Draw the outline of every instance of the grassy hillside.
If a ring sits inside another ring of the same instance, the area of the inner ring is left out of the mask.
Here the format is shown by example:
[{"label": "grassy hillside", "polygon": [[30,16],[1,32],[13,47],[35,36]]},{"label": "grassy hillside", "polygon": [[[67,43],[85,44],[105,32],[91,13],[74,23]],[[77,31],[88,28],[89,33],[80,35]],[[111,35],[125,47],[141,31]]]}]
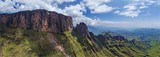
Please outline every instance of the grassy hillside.
[{"label": "grassy hillside", "polygon": [[50,56],[48,57],[55,56],[64,56],[62,52],[59,51],[61,50],[57,50],[57,49],[53,47],[56,45],[52,45],[48,39],[47,41],[47,34],[49,33],[43,32],[38,32],[30,30],[14,29],[8,29],[7,31],[0,35],[0,51],[1,57],[11,57],[9,56],[16,57],[24,57],[22,56],[30,57],[34,57],[47,56],[45,57]]},{"label": "grassy hillside", "polygon": [[[146,56],[146,50],[147,46],[145,43],[138,41],[118,40],[112,36],[109,38],[101,38],[105,40],[102,41],[101,39],[94,35],[95,36],[91,35],[89,36],[93,38],[91,39],[87,37],[83,37],[79,35],[78,35],[74,32],[70,32],[70,31],[58,34],[52,33],[42,32],[38,32],[31,30],[17,29],[13,29],[9,28],[4,31],[6,32],[1,32],[0,37],[0,57],[11,57],[9,56],[16,57],[54,57],[92,57],[107,57],[105,56],[112,57],[133,57],[131,56],[137,57],[141,57]],[[156,47],[160,45],[154,45],[152,49],[156,49],[148,52],[154,52],[154,54],[153,53],[149,53],[149,55],[153,55],[157,56],[155,54],[156,53],[159,53],[154,51],[156,51],[158,48]],[[104,36],[108,36],[110,35],[106,35]],[[158,54],[157,55],[158,56],[159,56]]]},{"label": "grassy hillside", "polygon": [[149,42],[151,45],[149,49],[147,50],[148,56],[149,57],[160,57],[160,42],[156,40],[153,40]]}]

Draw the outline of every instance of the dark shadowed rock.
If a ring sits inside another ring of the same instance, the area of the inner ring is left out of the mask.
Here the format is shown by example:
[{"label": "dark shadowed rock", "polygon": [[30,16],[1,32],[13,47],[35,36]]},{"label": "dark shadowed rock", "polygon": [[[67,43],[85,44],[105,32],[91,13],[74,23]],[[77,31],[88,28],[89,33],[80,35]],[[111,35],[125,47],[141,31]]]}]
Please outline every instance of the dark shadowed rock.
[{"label": "dark shadowed rock", "polygon": [[87,38],[93,42],[95,43],[96,41],[95,37],[97,37],[91,32],[89,32],[87,25],[85,23],[81,22],[82,23],[78,24],[77,25],[74,29],[74,33],[75,31],[77,35],[82,36]]},{"label": "dark shadowed rock", "polygon": [[124,40],[126,39],[122,36],[116,36],[112,37],[115,38],[117,40]]},{"label": "dark shadowed rock", "polygon": [[89,32],[86,24],[84,23],[80,23],[79,25],[78,23],[74,30],[76,33],[85,37],[88,36]]},{"label": "dark shadowed rock", "polygon": [[7,25],[7,27],[15,28],[20,27],[18,28],[28,29],[32,29],[38,31],[50,32],[59,33],[66,31],[72,30],[73,29],[72,18],[70,16],[66,16],[61,14],[59,14],[55,12],[44,10],[34,10],[32,11],[24,11],[16,13],[10,14],[0,14],[0,21],[1,21]]}]

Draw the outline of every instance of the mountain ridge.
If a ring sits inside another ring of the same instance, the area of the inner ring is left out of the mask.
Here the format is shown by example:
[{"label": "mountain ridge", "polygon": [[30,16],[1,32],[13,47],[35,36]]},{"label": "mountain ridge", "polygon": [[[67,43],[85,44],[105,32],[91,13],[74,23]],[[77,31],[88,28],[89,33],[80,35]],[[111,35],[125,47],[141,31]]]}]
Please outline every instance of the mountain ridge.
[{"label": "mountain ridge", "polygon": [[[88,28],[86,24],[82,22],[76,25],[78,26],[74,27],[73,28],[72,19],[72,18],[64,15],[55,13],[55,15],[51,15],[50,17],[54,18],[53,19],[52,22],[48,24],[48,21],[44,21],[49,19],[45,16],[48,16],[47,11],[45,10],[35,10],[29,12],[33,12],[33,17],[37,17],[36,18],[32,18],[32,14],[31,16],[28,16],[30,14],[26,13],[27,15],[28,18],[23,18],[29,20],[33,22],[24,21],[27,22],[23,24],[27,25],[29,26],[27,27],[26,27],[21,24],[23,19],[20,13],[17,16],[15,12],[12,17],[10,13],[8,18],[3,16],[8,16],[8,15],[1,16],[4,14],[2,14],[0,15],[1,19],[0,17],[0,24],[3,26],[0,26],[0,56],[5,57],[11,57],[9,56],[16,57],[24,57],[22,56],[31,57],[107,57],[105,56],[114,57],[140,57],[147,56],[146,51],[147,53],[146,49],[148,49],[148,44],[145,43],[147,42],[143,42],[134,40],[128,40],[122,36],[120,35],[113,35],[107,32],[106,32],[102,34],[96,35],[88,30]],[[48,25],[52,24],[51,27],[47,26],[46,27],[42,25]],[[37,19],[41,21],[32,21]],[[28,25],[28,22],[30,24],[34,24],[32,25]],[[41,14],[43,13],[47,14],[47,15]],[[56,25],[54,26],[52,28],[52,25]],[[47,29],[51,29],[51,31],[49,30]],[[23,17],[23,12],[22,15]],[[36,15],[35,13],[36,11]],[[53,32],[52,30],[53,28]]]},{"label": "mountain ridge", "polygon": [[32,29],[38,31],[52,32],[56,33],[60,33],[66,31],[71,30],[73,29],[72,18],[70,16],[66,16],[61,14],[55,13],[57,12],[49,11],[40,9],[38,10],[28,11],[24,11],[11,14],[0,14],[0,21],[7,25],[7,27],[10,27],[17,28],[17,27],[25,29]]}]

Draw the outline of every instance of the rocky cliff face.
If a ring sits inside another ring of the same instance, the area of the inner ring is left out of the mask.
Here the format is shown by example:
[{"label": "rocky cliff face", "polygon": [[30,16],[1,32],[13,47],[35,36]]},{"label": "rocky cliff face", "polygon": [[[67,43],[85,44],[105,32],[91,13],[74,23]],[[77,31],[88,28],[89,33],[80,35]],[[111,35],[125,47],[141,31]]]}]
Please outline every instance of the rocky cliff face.
[{"label": "rocky cliff face", "polygon": [[32,11],[24,11],[12,14],[0,14],[0,21],[2,21],[5,25],[6,23],[7,27],[17,28],[17,27],[25,29],[32,29],[38,31],[50,32],[59,33],[66,31],[72,30],[73,26],[72,22],[72,18],[70,16],[66,16],[61,14],[57,14],[59,13],[43,10],[34,10]]},{"label": "rocky cliff face", "polygon": [[[85,38],[90,40],[94,45],[94,46],[98,46],[97,43],[96,38],[95,40],[95,35],[91,32],[89,32],[87,25],[84,23],[82,22],[78,24],[77,25],[74,29],[74,31],[77,35],[82,36]],[[88,46],[88,48],[92,47],[93,46]],[[87,41],[86,40],[86,42],[87,42]],[[89,43],[89,42],[88,41],[88,43]]]},{"label": "rocky cliff face", "polygon": [[77,24],[77,25],[74,29],[75,32],[80,35],[85,37],[88,36],[89,32],[86,24],[82,22],[79,24]]}]

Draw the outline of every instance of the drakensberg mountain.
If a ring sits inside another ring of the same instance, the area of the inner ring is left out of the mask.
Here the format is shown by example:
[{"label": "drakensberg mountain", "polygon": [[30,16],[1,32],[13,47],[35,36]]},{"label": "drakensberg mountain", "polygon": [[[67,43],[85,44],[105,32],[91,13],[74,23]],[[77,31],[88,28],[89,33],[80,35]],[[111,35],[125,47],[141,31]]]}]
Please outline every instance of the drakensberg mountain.
[{"label": "drakensberg mountain", "polygon": [[6,24],[7,27],[17,28],[20,27],[18,28],[29,29],[36,30],[36,31],[51,32],[58,33],[70,30],[71,28],[71,31],[73,27],[72,22],[72,18],[68,16],[65,16],[61,14],[57,14],[59,13],[43,10],[35,10],[31,11],[24,11],[12,14],[1,14],[0,17],[1,19],[0,20],[5,24]]},{"label": "drakensberg mountain", "polygon": [[54,12],[43,10],[35,10],[31,11],[24,11],[16,13],[10,14],[0,14],[0,57],[135,57],[152,56],[152,55],[156,56],[160,56],[158,53],[151,53],[155,51],[151,49],[149,44],[148,43],[144,41],[144,42],[133,40],[130,41],[119,35],[114,36],[108,33],[107,32],[99,35],[95,35],[91,32],[89,32],[88,28],[85,23],[81,23],[74,27],[73,26],[71,17],[60,14]]}]

